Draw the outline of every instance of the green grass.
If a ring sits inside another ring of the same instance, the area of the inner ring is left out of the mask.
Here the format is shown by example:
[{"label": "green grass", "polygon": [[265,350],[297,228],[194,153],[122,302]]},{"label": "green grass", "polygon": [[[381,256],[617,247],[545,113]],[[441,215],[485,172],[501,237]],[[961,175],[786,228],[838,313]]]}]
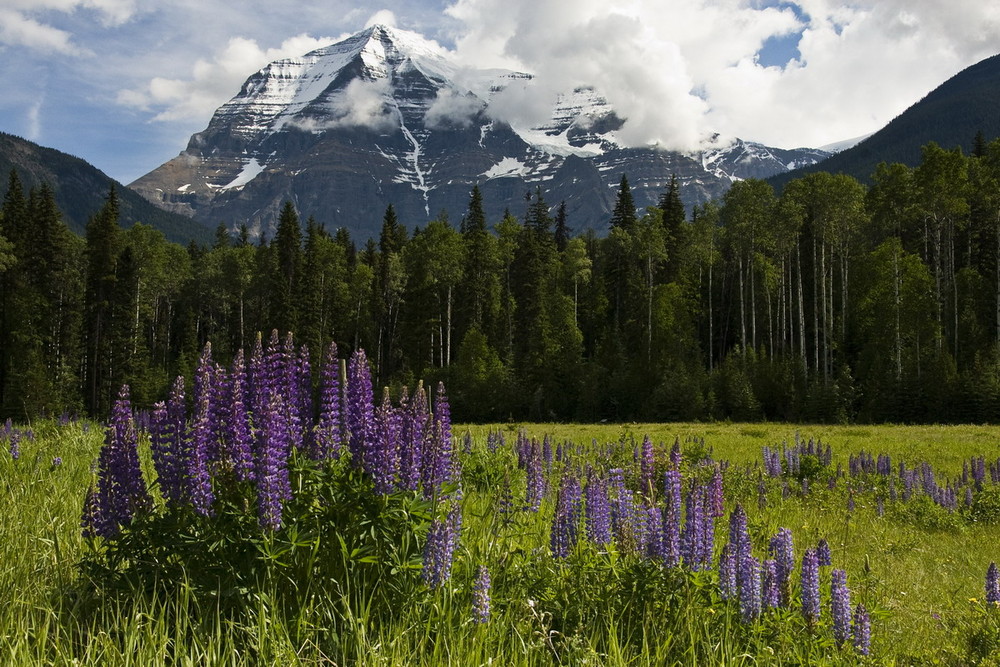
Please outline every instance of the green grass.
[{"label": "green grass", "polygon": [[[489,455],[482,448],[489,426],[471,426],[476,452],[466,462],[463,536],[450,587],[438,592],[418,591],[409,605],[393,611],[348,606],[336,591],[322,591],[292,615],[262,591],[248,591],[244,613],[234,617],[179,582],[163,587],[170,593],[99,595],[82,580],[77,564],[92,546],[79,535],[79,512],[104,435],[99,428],[35,423],[36,440],[22,442],[18,461],[0,450],[0,501],[6,510],[0,526],[0,649],[6,664],[149,665],[221,664],[498,665],[823,664],[856,661],[849,651],[839,651],[819,635],[807,643],[784,631],[775,619],[748,628],[713,595],[712,574],[674,578],[637,559],[582,547],[564,564],[548,556],[548,531],[555,500],[551,490],[539,514],[523,513],[509,525],[498,520],[493,499],[505,468],[516,463],[510,450]],[[1000,457],[1000,428],[980,426],[798,426],[778,424],[676,424],[582,425],[536,424],[523,426],[529,434],[588,445],[649,436],[668,447],[677,437],[690,450],[692,438],[703,438],[717,460],[729,459],[732,474],[727,474],[727,513],[738,496],[748,511],[755,553],[763,554],[768,538],[783,526],[793,530],[797,556],[823,536],[831,542],[834,564],[847,570],[853,600],[874,609],[872,662],[891,664],[964,664],[990,651],[990,633],[998,630],[997,614],[983,609],[983,576],[990,560],[1000,561],[1000,525],[974,523],[936,508],[892,507],[878,517],[871,494],[858,493],[856,510],[848,513],[843,479],[833,491],[817,482],[808,496],[783,497],[776,482],[769,489],[766,508],[757,507],[756,477],[735,472],[760,460],[762,446],[794,440],[795,433],[833,445],[834,467],[860,451],[888,453],[911,466],[925,460],[941,475],[957,477],[969,456]],[[484,627],[471,622],[469,584],[480,561],[490,564],[494,590],[493,619]],[[725,519],[719,521],[717,549],[725,537]],[[987,648],[969,651],[975,634]],[[824,614],[828,616],[828,591],[824,591]],[[459,439],[466,427],[453,428]],[[517,431],[508,429],[508,445]]]}]

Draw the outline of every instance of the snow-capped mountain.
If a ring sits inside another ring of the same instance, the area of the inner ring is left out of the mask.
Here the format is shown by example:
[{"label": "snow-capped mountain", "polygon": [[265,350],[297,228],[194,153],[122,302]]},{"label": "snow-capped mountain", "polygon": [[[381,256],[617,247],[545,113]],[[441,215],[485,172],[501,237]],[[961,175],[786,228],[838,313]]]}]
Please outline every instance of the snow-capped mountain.
[{"label": "snow-capped mountain", "polygon": [[539,187],[552,205],[565,201],[574,229],[605,228],[622,173],[628,176],[638,206],[653,205],[674,173],[678,175],[683,199],[688,206],[722,194],[735,178],[764,177],[822,159],[827,153],[814,150],[780,150],[738,140],[695,155],[623,146],[615,135],[625,121],[595,89],[582,87],[557,97],[548,122],[522,128],[493,113],[502,94],[511,87],[530,85],[532,75],[502,70],[472,70],[453,61],[448,51],[412,32],[375,25],[343,41],[297,58],[275,61],[250,77],[236,96],[217,110],[207,129],[192,136],[186,151],[133,183],[131,187],[164,208],[190,215],[208,225],[248,223],[253,230],[272,224],[286,199],[331,228],[343,226],[363,238],[378,231],[385,208],[392,203],[402,221],[413,227],[446,210],[455,219],[464,213],[472,185],[479,184],[490,219],[496,219],[505,208],[520,214],[525,194]]}]

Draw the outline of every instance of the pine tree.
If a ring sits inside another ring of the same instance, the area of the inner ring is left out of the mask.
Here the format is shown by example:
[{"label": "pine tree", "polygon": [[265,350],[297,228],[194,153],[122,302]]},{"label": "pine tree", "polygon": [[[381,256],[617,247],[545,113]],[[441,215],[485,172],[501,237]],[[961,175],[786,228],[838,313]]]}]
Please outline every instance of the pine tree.
[{"label": "pine tree", "polygon": [[562,201],[557,210],[555,221],[555,243],[557,251],[561,253],[565,251],[568,243],[570,239],[572,230],[568,225],[567,220],[566,201]]},{"label": "pine tree", "polygon": [[636,209],[629,185],[627,176],[623,173],[620,183],[619,189],[610,224],[612,228],[618,228],[630,233],[634,232],[638,219],[636,213]]},{"label": "pine tree", "polygon": [[86,244],[87,264],[85,306],[86,356],[87,360],[85,390],[85,404],[89,413],[96,417],[108,414],[117,390],[113,385],[113,310],[112,306],[117,282],[116,270],[121,244],[119,222],[119,205],[116,190],[112,187],[102,208],[88,223],[86,231]]},{"label": "pine tree", "polygon": [[282,210],[272,246],[274,250],[277,269],[274,279],[273,292],[273,305],[274,327],[283,332],[297,331],[299,311],[296,302],[302,257],[302,236],[298,214],[290,201],[286,201]]},{"label": "pine tree", "polygon": [[666,235],[666,262],[662,278],[664,282],[672,282],[677,279],[679,272],[681,249],[685,243],[684,234],[684,225],[686,221],[686,215],[684,206],[680,198],[680,187],[675,173],[671,178],[667,188],[659,199],[658,206],[663,213],[663,224]]}]

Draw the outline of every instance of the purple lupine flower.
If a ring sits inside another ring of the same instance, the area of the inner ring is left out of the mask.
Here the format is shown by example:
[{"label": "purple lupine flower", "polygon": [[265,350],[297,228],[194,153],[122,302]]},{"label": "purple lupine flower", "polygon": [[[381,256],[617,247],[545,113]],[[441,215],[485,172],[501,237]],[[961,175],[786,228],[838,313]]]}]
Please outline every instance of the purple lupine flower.
[{"label": "purple lupine flower", "polygon": [[371,472],[373,466],[371,449],[376,437],[371,375],[367,359],[364,350],[359,348],[353,354],[348,365],[346,421],[349,438],[348,443],[353,465],[367,472]]},{"label": "purple lupine flower", "polygon": [[12,430],[9,434],[9,452],[12,459],[17,461],[20,457],[20,449],[19,444],[21,437],[21,433],[17,430]]},{"label": "purple lupine flower", "polygon": [[184,394],[184,377],[178,376],[174,382],[167,403],[158,403],[154,408],[150,431],[153,460],[158,477],[158,485],[168,507],[179,507],[188,501],[188,489],[186,480],[188,448],[185,399]]},{"label": "purple lupine flower", "polygon": [[372,450],[373,458],[373,465],[372,474],[374,481],[375,492],[379,494],[386,494],[396,490],[399,467],[399,443],[401,432],[400,414],[391,404],[388,389],[385,390],[382,403],[376,413],[377,437]]},{"label": "purple lupine flower", "polygon": [[668,567],[677,567],[680,563],[682,500],[682,476],[680,470],[672,467],[665,472],[665,491],[666,505],[664,509],[663,530],[663,548],[664,564]]},{"label": "purple lupine flower", "polygon": [[267,411],[260,418],[261,425],[258,429],[255,456],[255,479],[257,487],[258,513],[260,526],[266,530],[277,530],[281,528],[284,502],[291,499],[291,488],[287,464],[292,438],[288,412],[281,394],[272,394]]},{"label": "purple lupine flower", "polygon": [[737,598],[739,594],[737,582],[737,565],[735,561],[735,555],[732,543],[728,543],[723,546],[719,559],[719,571],[720,593],[723,599],[730,599]]},{"label": "purple lupine flower", "polygon": [[267,405],[268,381],[261,333],[257,332],[255,339],[255,343],[246,365],[246,394],[245,399],[250,412],[255,415],[262,415],[266,410]]},{"label": "purple lupine flower", "polygon": [[446,515],[437,517],[433,520],[429,529],[423,556],[422,577],[427,585],[433,590],[443,585],[450,578],[454,550],[457,545],[461,522],[460,508],[456,502]]},{"label": "purple lupine flower", "polygon": [[741,592],[748,583],[743,579],[744,571],[743,564],[751,555],[751,543],[747,523],[747,516],[741,504],[737,504],[730,516],[729,529],[729,540],[733,548],[733,555],[737,570],[737,587]]},{"label": "purple lupine flower", "polygon": [[646,556],[651,559],[661,562],[665,561],[663,550],[664,541],[663,538],[663,515],[662,508],[648,501],[643,509],[645,516],[645,546]]},{"label": "purple lupine flower", "polygon": [[997,566],[995,562],[991,562],[987,569],[985,584],[985,596],[987,604],[1000,604],[1000,577]]},{"label": "purple lupine flower", "polygon": [[720,468],[716,465],[709,485],[710,505],[710,510],[709,514],[714,518],[720,518],[724,516],[724,501],[723,476]]},{"label": "purple lupine flower", "polygon": [[702,515],[705,510],[703,503],[704,496],[699,486],[695,485],[688,493],[685,504],[686,508],[684,529],[681,540],[682,555],[686,564],[694,571],[700,570],[702,565],[702,550],[704,523]]},{"label": "purple lupine flower", "polygon": [[850,594],[847,584],[847,576],[845,571],[841,569],[833,569],[831,576],[831,607],[833,622],[834,638],[839,647],[846,642],[850,634],[851,609],[850,602]]},{"label": "purple lupine flower", "polygon": [[85,538],[93,538],[107,534],[107,528],[102,514],[100,497],[97,489],[93,483],[91,483],[86,494],[83,509],[80,526],[82,530],[82,536]]},{"label": "purple lupine flower", "polygon": [[854,612],[852,630],[853,644],[857,651],[862,655],[869,656],[871,635],[870,616],[863,604],[858,604]]},{"label": "purple lupine flower", "polygon": [[138,440],[133,421],[128,386],[124,384],[112,410],[111,419],[106,430],[105,444],[99,454],[97,497],[101,521],[93,527],[94,533],[106,538],[115,537],[122,527],[129,525],[137,513],[150,507],[152,503],[140,467],[137,448]]},{"label": "purple lupine flower", "polygon": [[534,512],[539,510],[546,489],[544,468],[541,451],[533,439],[526,460],[527,485],[526,496],[527,509]]},{"label": "purple lupine flower", "polygon": [[811,624],[815,623],[820,617],[819,565],[816,551],[812,549],[807,549],[802,559],[801,586],[802,612],[807,621]]},{"label": "purple lupine flower", "polygon": [[610,509],[606,482],[603,478],[591,471],[585,491],[585,507],[587,536],[592,543],[598,546],[605,546],[611,542],[611,524]]},{"label": "purple lupine flower", "polygon": [[640,463],[640,482],[641,492],[648,497],[652,498],[654,494],[654,466],[655,464],[653,442],[647,434],[643,440],[641,448]]},{"label": "purple lupine flower", "polygon": [[196,513],[202,516],[209,516],[214,498],[209,467],[213,452],[217,451],[217,444],[214,439],[218,429],[212,421],[212,396],[213,372],[210,343],[207,343],[197,370],[194,383],[195,393],[195,411],[191,431],[184,475],[187,485],[187,496]]},{"label": "purple lupine flower", "polygon": [[52,459],[52,463],[51,464],[52,468],[56,468],[61,466],[63,462],[62,458],[58,456],[57,456]]},{"label": "purple lupine flower", "polygon": [[766,559],[763,564],[762,591],[763,604],[772,609],[781,606],[782,599],[782,595],[780,583],[778,575],[778,567],[776,559]]},{"label": "purple lupine flower", "polygon": [[740,571],[738,577],[742,584],[739,590],[739,603],[742,620],[746,623],[752,622],[760,617],[762,596],[761,585],[761,571],[759,559],[749,555],[739,566]]},{"label": "purple lupine flower", "polygon": [[698,558],[701,564],[701,569],[711,569],[713,557],[715,532],[715,516],[710,509],[711,504],[710,495],[710,489],[702,486],[701,491],[703,498],[702,502],[704,509],[701,516],[703,524],[700,533],[701,541],[699,545],[699,551]]},{"label": "purple lupine flower", "polygon": [[313,439],[314,435],[315,418],[313,400],[313,389],[311,368],[310,353],[307,345],[303,344],[299,349],[297,359],[293,359],[294,371],[294,380],[297,385],[296,402],[295,411],[299,418],[300,424],[301,442],[300,446],[307,452],[313,451],[314,447]]},{"label": "purple lupine flower", "polygon": [[[447,452],[449,459],[446,463],[450,467],[450,457],[453,445],[453,438],[451,426],[450,412],[450,408],[446,393],[444,384],[439,382],[436,389],[433,408],[434,416],[434,420],[441,423],[441,437],[444,445],[443,452]],[[451,472],[449,467],[449,481]],[[549,463],[552,461],[550,455]]]},{"label": "purple lupine flower", "polygon": [[250,425],[250,417],[248,410],[246,392],[247,384],[243,352],[240,348],[234,357],[229,376],[229,409],[228,426],[224,440],[227,458],[237,482],[253,481],[254,473],[253,438]]},{"label": "purple lupine flower", "polygon": [[832,566],[831,550],[828,542],[825,538],[821,538],[818,543],[816,551],[819,566]]},{"label": "purple lupine flower", "polygon": [[769,553],[776,562],[777,572],[777,581],[781,596],[782,603],[787,604],[790,597],[790,582],[791,574],[794,569],[794,553],[792,533],[788,528],[782,528],[769,542]]},{"label": "purple lupine flower", "polygon": [[491,614],[490,603],[491,603],[490,594],[491,582],[488,568],[484,565],[479,565],[473,587],[473,609],[472,618],[476,623],[483,624],[488,622]]},{"label": "purple lupine flower", "polygon": [[400,484],[405,490],[414,491],[418,489],[421,479],[421,470],[423,455],[425,432],[428,426],[429,416],[427,408],[427,396],[420,382],[411,400],[404,386],[400,402],[400,409],[403,413],[400,438]]},{"label": "purple lupine flower", "polygon": [[566,558],[578,542],[579,525],[581,514],[581,496],[579,480],[573,474],[568,474],[563,479],[557,501],[557,505],[550,536],[550,547],[554,558]]},{"label": "purple lupine flower", "polygon": [[670,463],[673,468],[679,470],[682,460],[682,451],[679,437],[676,437],[670,452]]}]

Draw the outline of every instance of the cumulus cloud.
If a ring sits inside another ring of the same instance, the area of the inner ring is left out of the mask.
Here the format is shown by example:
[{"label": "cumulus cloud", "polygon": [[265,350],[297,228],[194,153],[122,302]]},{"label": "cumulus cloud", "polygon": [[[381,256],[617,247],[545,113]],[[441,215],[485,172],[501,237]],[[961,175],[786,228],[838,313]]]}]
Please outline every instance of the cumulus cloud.
[{"label": "cumulus cloud", "polygon": [[70,33],[42,23],[21,13],[8,9],[0,9],[0,45],[15,46],[70,55],[81,55],[85,50],[74,44]]},{"label": "cumulus cloud", "polygon": [[434,129],[461,127],[470,127],[473,117],[483,110],[483,102],[473,94],[468,92],[463,93],[449,87],[440,89],[426,113],[424,121],[427,126]]},{"label": "cumulus cloud", "polygon": [[[750,2],[746,0],[694,0],[682,3],[665,3],[654,0],[626,0],[612,4],[599,0],[577,0],[569,12],[562,0],[456,0],[445,12],[456,21],[455,46],[464,62],[526,70],[537,75],[530,85],[511,88],[498,98],[495,113],[509,111],[514,119],[537,118],[556,93],[591,84],[628,120],[618,136],[631,145],[657,144],[674,149],[691,149],[719,131],[780,146],[815,146],[874,131],[960,69],[994,53],[1000,40],[1000,6],[975,0],[858,0],[848,5],[828,0],[810,0]],[[761,48],[772,37],[798,43],[798,56],[783,66],[764,66],[758,61]]]},{"label": "cumulus cloud", "polygon": [[280,58],[296,57],[336,41],[332,38],[314,38],[301,34],[286,40],[277,48],[262,49],[255,40],[239,37],[230,38],[226,46],[209,59],[200,59],[194,64],[190,78],[174,79],[155,77],[141,88],[121,90],[118,95],[118,103],[146,111],[158,110],[153,120],[170,121],[210,116],[215,109],[238,90],[249,74]]},{"label": "cumulus cloud", "polygon": [[380,24],[391,27],[395,27],[397,23],[395,14],[391,11],[386,9],[382,9],[371,15],[364,25],[365,28]]},{"label": "cumulus cloud", "polygon": [[72,55],[90,55],[91,51],[74,43],[72,32],[53,26],[50,19],[81,10],[92,10],[96,12],[102,24],[106,26],[118,26],[131,19],[135,11],[135,0],[5,0],[4,5],[0,10],[0,45],[25,47],[41,51]]}]

